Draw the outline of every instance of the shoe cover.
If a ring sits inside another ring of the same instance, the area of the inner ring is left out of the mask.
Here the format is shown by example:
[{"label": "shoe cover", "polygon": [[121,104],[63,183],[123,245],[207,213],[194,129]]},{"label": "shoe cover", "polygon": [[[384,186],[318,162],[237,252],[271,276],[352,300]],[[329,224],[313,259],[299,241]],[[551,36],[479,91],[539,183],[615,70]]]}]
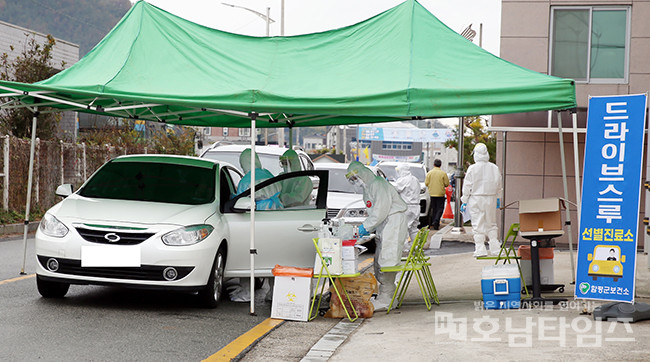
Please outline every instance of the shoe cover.
[{"label": "shoe cover", "polygon": [[488,242],[489,246],[490,255],[497,256],[499,255],[501,247],[501,243],[497,240],[491,240]]},{"label": "shoe cover", "polygon": [[473,255],[474,257],[478,257],[487,256],[487,250],[485,246],[485,237],[482,235],[474,234],[475,251]]},{"label": "shoe cover", "polygon": [[387,301],[382,298],[379,297],[375,298],[371,298],[371,304],[372,302],[374,308],[374,312],[387,311],[389,305],[392,298],[392,295]]}]

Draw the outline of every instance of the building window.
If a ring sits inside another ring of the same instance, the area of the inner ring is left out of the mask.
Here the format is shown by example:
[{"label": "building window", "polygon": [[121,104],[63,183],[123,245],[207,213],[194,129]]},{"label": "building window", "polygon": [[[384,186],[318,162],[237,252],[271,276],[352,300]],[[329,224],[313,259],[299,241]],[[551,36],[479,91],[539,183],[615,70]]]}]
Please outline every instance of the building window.
[{"label": "building window", "polygon": [[250,128],[239,128],[239,133],[238,133],[240,137],[250,137]]},{"label": "building window", "polygon": [[389,141],[386,141],[382,142],[382,149],[385,150],[411,150],[412,148],[412,143],[410,142],[403,142]]},{"label": "building window", "polygon": [[630,30],[629,7],[608,7],[589,6],[585,7],[552,7],[551,29],[550,74],[555,76],[573,79],[580,82],[599,83],[627,83]]}]

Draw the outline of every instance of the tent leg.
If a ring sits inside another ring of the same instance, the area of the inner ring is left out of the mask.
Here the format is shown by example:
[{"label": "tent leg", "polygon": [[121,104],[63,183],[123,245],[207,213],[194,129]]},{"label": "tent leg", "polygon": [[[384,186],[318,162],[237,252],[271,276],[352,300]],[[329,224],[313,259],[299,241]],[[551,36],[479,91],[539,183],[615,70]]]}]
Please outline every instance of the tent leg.
[{"label": "tent leg", "polygon": [[[561,158],[562,174],[563,181],[564,195],[565,200],[569,201],[568,190],[568,185],[566,171],[566,164],[565,155],[563,134],[562,129],[562,121],[561,112],[558,112],[558,129]],[[575,271],[573,251],[573,247],[572,238],[573,236],[572,231],[570,211],[570,205],[567,205],[566,218],[566,223],[568,231],[569,247],[571,265],[572,275],[573,280],[572,284],[575,284]]]},{"label": "tent leg", "polygon": [[26,257],[27,241],[27,237],[29,225],[29,218],[31,202],[32,187],[33,177],[33,170],[35,154],[35,144],[36,136],[37,118],[39,114],[37,107],[34,112],[32,124],[30,154],[28,175],[27,194],[25,217],[24,225],[23,242],[23,260],[21,269],[20,274],[22,275],[26,274],[25,271]]},{"label": "tent leg", "polygon": [[254,267],[256,250],[255,247],[255,210],[256,206],[255,199],[256,180],[255,173],[256,166],[255,161],[256,157],[255,150],[256,126],[255,122],[256,122],[257,113],[250,113],[251,121],[251,169],[251,182],[250,227],[250,315],[255,316],[255,269]]},{"label": "tent leg", "polygon": [[456,195],[455,205],[454,226],[451,232],[457,234],[464,233],[462,218],[460,209],[461,205],[461,196],[463,180],[464,176],[463,167],[464,135],[464,117],[459,117],[458,146],[457,167],[455,173]]},{"label": "tent leg", "polygon": [[581,208],[581,188],[579,164],[579,149],[577,129],[577,110],[573,108],[572,113],[573,134],[574,156],[574,163],[575,183],[576,193],[577,215],[577,221],[578,225],[580,224]]},{"label": "tent leg", "polygon": [[291,127],[289,127],[289,144],[288,148],[291,149],[293,149],[293,128]]},{"label": "tent leg", "polygon": [[[507,137],[507,133],[508,132],[504,131],[502,141],[503,142],[502,149],[503,149],[502,153],[502,185],[503,189],[502,196],[501,205],[506,206],[506,165]],[[506,211],[505,207],[501,209],[501,232],[500,234],[502,242],[505,242],[505,221]]]}]

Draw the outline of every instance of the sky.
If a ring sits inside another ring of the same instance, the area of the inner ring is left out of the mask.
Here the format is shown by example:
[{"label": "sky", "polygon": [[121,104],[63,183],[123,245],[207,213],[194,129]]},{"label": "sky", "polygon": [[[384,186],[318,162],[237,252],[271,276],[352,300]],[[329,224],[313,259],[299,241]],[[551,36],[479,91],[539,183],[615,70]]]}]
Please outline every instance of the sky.
[{"label": "sky", "polygon": [[[266,36],[266,21],[252,12],[241,8],[232,7],[222,4],[225,3],[247,8],[265,14],[270,7],[270,18],[275,21],[270,25],[270,36],[279,36],[281,28],[281,0],[145,0],[152,4],[174,14],[205,26],[234,33],[256,36]],[[318,32],[338,28],[357,23],[402,3],[404,0],[284,0],[284,36]],[[450,28],[459,33],[471,24],[477,34],[473,41],[479,46],[480,24],[483,24],[482,47],[498,56],[500,39],[501,0],[419,0],[420,3]]]}]

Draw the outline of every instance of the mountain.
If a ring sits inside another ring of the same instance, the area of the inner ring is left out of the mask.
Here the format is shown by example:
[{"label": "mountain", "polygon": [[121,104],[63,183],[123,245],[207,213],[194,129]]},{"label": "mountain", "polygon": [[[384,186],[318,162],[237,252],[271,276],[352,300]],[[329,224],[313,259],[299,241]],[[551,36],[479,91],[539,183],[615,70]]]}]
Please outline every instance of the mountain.
[{"label": "mountain", "polygon": [[0,20],[46,34],[51,34],[56,38],[78,44],[80,48],[80,58],[88,52],[110,31],[130,8],[132,4],[129,0],[0,0]]}]

